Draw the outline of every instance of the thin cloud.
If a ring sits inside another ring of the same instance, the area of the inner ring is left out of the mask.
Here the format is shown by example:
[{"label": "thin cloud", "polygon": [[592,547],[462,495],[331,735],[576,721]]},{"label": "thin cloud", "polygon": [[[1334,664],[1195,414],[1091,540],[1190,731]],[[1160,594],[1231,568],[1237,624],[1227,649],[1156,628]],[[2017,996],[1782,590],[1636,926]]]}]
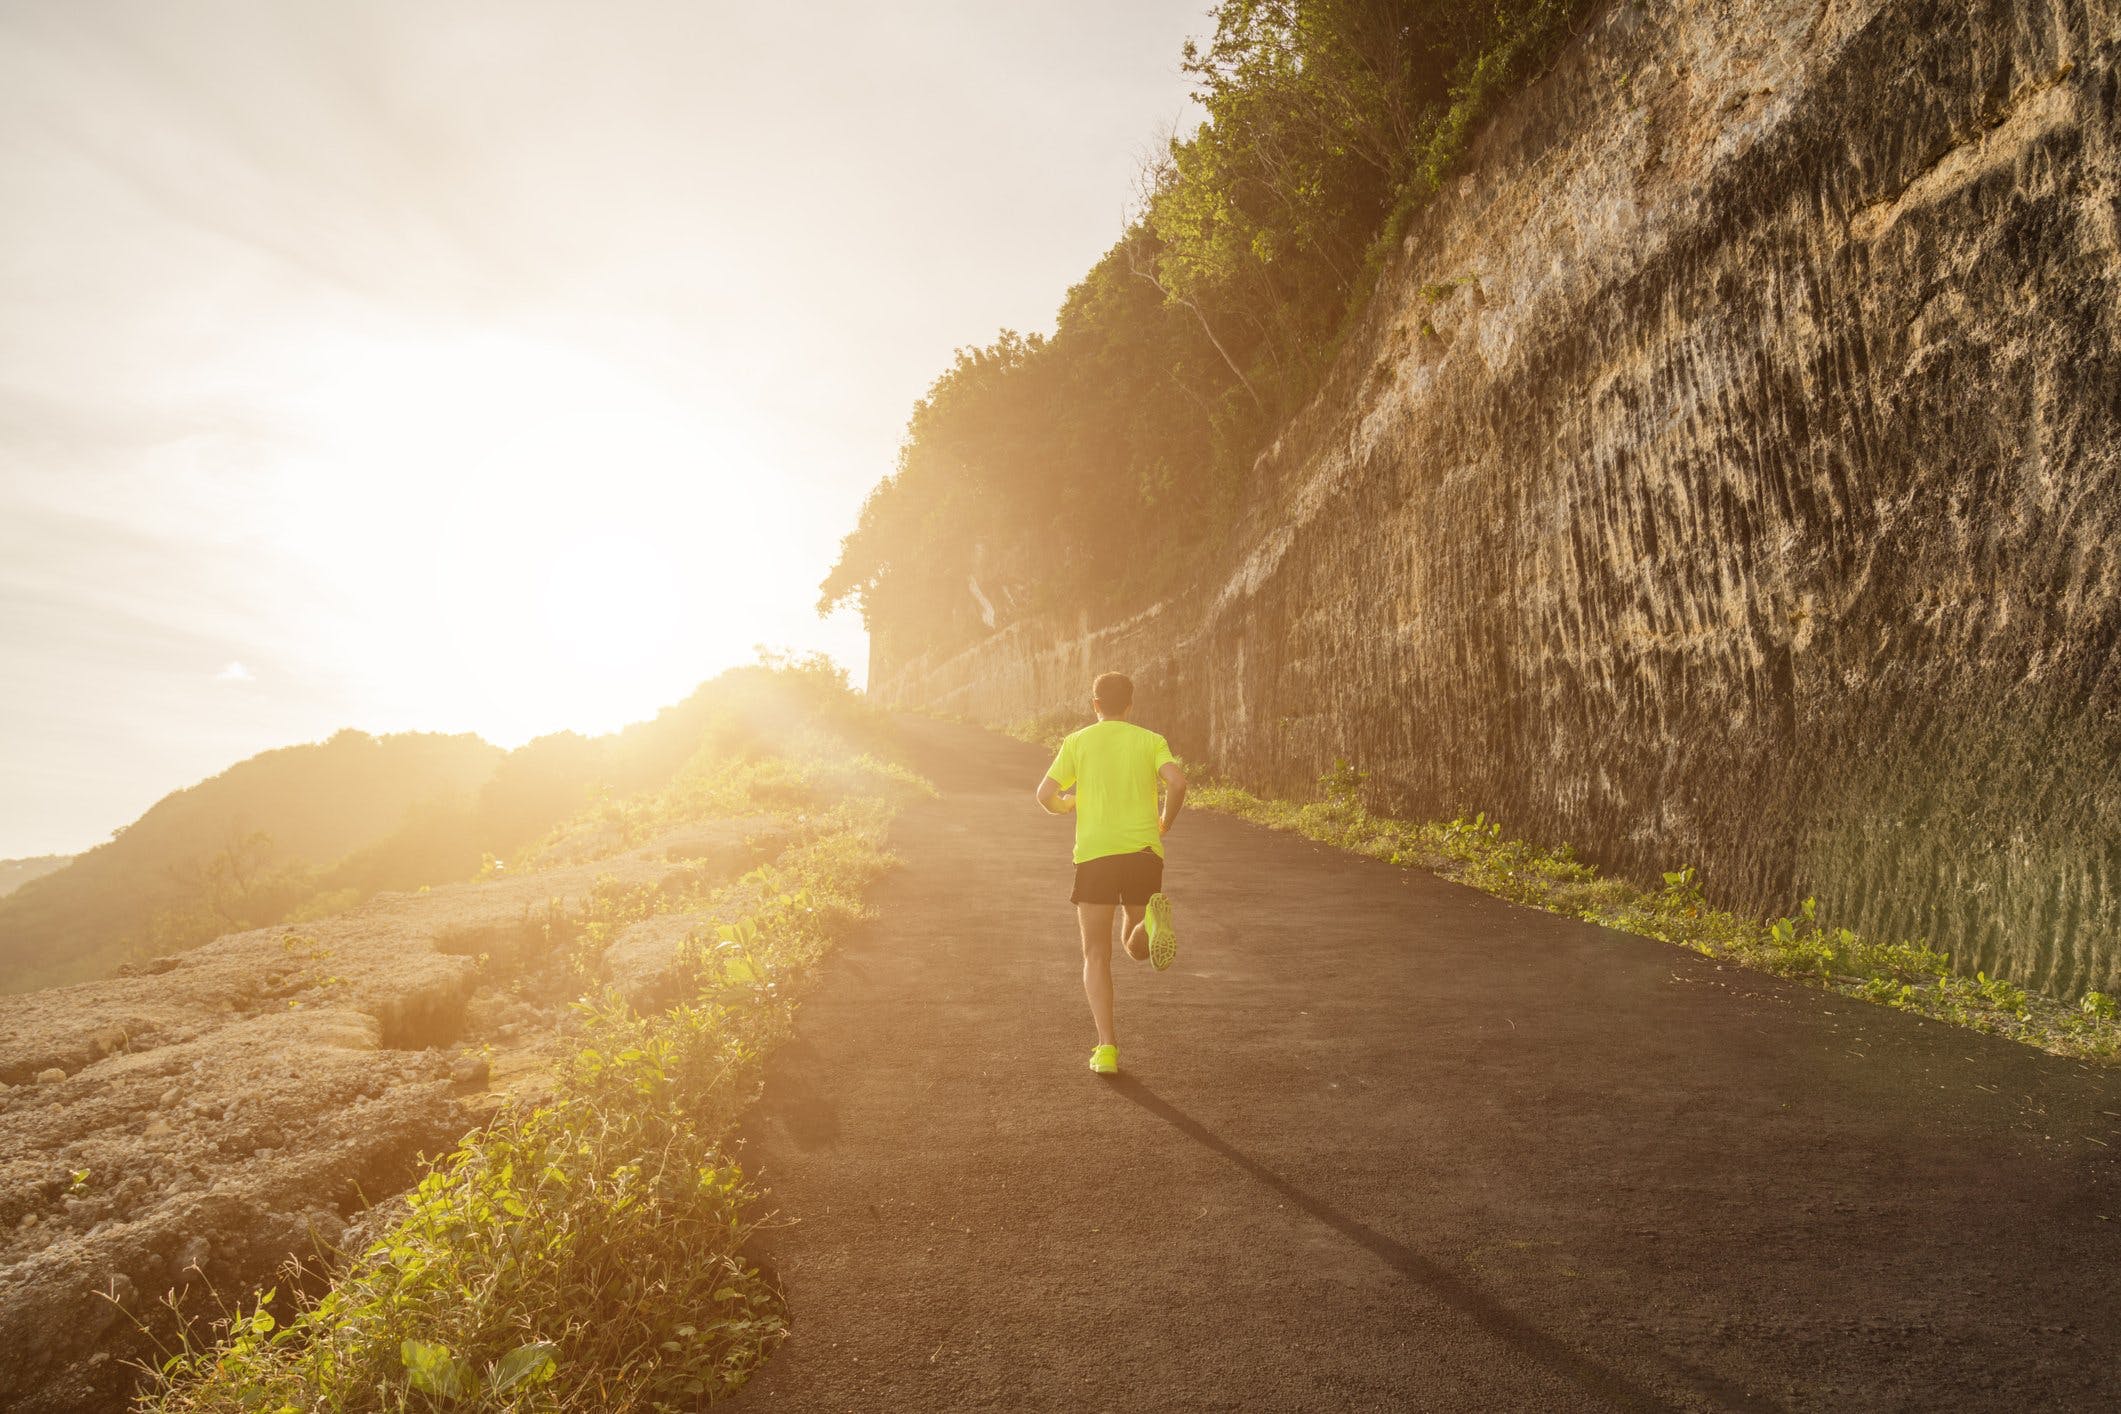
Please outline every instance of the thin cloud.
[{"label": "thin cloud", "polygon": [[216,681],[235,682],[249,682],[255,680],[255,675],[242,662],[233,660],[223,666],[215,675]]}]

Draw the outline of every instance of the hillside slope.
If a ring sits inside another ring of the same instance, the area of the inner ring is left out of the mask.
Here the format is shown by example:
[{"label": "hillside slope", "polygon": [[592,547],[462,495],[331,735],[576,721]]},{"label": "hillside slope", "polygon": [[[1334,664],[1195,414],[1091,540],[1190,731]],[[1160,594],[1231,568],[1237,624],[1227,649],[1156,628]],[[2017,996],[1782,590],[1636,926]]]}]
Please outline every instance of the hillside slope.
[{"label": "hillside slope", "polygon": [[[158,911],[200,905],[201,873],[218,854],[239,854],[248,873],[234,884],[248,890],[274,868],[326,865],[391,833],[417,806],[452,806],[471,800],[506,753],[474,736],[410,733],[379,737],[348,729],[323,742],[267,751],[163,799],[109,841],[77,856],[64,867],[0,899],[0,987],[15,990],[96,976],[148,945]],[[245,841],[261,831],[270,843],[245,851]]]},{"label": "hillside slope", "polygon": [[0,898],[13,892],[27,882],[54,872],[68,864],[73,856],[61,855],[47,855],[18,859],[0,860]]},{"label": "hillside slope", "polygon": [[[650,721],[587,743],[600,771],[639,782],[633,791],[593,800],[532,842],[511,867],[425,889],[386,892],[306,923],[239,930],[176,953],[134,961],[113,977],[0,998],[0,1409],[85,1414],[124,1406],[154,1342],[175,1340],[169,1292],[188,1320],[210,1320],[273,1286],[282,1318],[294,1303],[284,1261],[330,1267],[400,1219],[401,1208],[370,1211],[509,1102],[548,1098],[584,1050],[585,997],[658,1012],[682,992],[715,928],[779,906],[822,924],[854,904],[796,887],[790,864],[911,781],[866,753],[890,750],[888,735],[825,664],[731,670]],[[575,762],[582,749],[562,742],[558,758]],[[397,1376],[396,1339],[382,1343]],[[209,1323],[190,1332],[213,1348]]]},{"label": "hillside slope", "polygon": [[231,931],[334,913],[386,890],[406,890],[473,877],[488,857],[506,860],[604,794],[622,796],[669,780],[697,751],[744,751],[786,726],[770,689],[771,668],[746,666],[723,674],[651,718],[598,737],[556,732],[506,752],[470,735],[403,734],[377,738],[346,729],[323,743],[267,751],[163,800],[116,837],[0,900],[0,991],[21,991],[101,977],[130,959],[179,950]]},{"label": "hillside slope", "polygon": [[78,1412],[117,1407],[132,1373],[111,1359],[147,1353],[131,1321],[157,1319],[152,1305],[169,1290],[206,1281],[231,1296],[270,1283],[279,1263],[341,1246],[362,1208],[418,1176],[418,1155],[444,1152],[491,1109],[489,1062],[534,1077],[552,1061],[572,976],[561,945],[595,891],[726,877],[757,861],[751,822],[705,822],[668,832],[632,850],[548,873],[385,896],[296,933],[277,927],[233,935],[152,964],[150,973],[0,999],[0,1340],[14,1355],[0,1363],[0,1406]]}]

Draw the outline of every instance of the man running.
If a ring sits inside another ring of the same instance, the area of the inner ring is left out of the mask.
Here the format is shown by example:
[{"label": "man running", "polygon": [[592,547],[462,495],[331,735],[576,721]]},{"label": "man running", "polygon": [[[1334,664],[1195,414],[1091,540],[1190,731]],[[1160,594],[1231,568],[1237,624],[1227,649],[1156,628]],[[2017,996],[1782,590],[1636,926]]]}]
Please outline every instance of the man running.
[{"label": "man running", "polygon": [[[1121,673],[1104,673],[1094,681],[1092,705],[1099,721],[1068,736],[1036,792],[1038,804],[1051,814],[1075,813],[1075,881],[1071,899],[1076,905],[1084,958],[1083,981],[1099,1039],[1088,1064],[1099,1074],[1118,1073],[1111,950],[1115,910],[1124,908],[1124,945],[1130,957],[1163,971],[1174,960],[1176,944],[1169,901],[1160,891],[1163,863],[1162,836],[1176,819],[1186,792],[1186,781],[1164,738],[1126,720],[1133,698],[1133,683]],[[1157,808],[1159,779],[1166,787],[1162,813]]]}]

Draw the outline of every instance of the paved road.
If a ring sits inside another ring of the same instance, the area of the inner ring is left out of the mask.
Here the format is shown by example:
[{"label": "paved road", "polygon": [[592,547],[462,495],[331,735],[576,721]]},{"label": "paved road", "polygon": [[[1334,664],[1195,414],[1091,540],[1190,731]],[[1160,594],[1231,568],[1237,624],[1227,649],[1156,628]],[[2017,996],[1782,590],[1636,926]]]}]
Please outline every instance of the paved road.
[{"label": "paved road", "polygon": [[1170,837],[1167,886],[1180,908],[1182,950],[1168,974],[1118,961],[1121,1078],[1093,1077],[1068,888],[1067,822],[1041,816],[1029,800],[1045,754],[971,728],[908,721],[914,761],[944,792],[900,818],[892,846],[905,863],[876,890],[877,917],[837,954],[770,1072],[746,1152],[792,1225],[770,1248],[788,1288],[794,1333],[743,1398],[754,1408],[815,1410],[1750,1409],[2111,1409],[2121,1364],[2121,1077],[1700,959],[1673,947],[1512,906],[1459,886],[1214,815],[1189,814]]}]

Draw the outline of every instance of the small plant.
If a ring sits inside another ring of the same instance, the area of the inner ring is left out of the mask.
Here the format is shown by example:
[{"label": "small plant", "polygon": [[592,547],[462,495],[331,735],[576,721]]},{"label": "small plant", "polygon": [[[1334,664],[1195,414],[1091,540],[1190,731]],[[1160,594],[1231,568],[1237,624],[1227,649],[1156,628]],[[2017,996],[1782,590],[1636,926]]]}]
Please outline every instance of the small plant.
[{"label": "small plant", "polygon": [[1332,767],[1320,776],[1319,781],[1325,800],[1330,804],[1345,809],[1360,809],[1360,792],[1369,778],[1369,772],[1356,768],[1346,757],[1337,757]]},{"label": "small plant", "polygon": [[1071,733],[1095,720],[1090,712],[1082,708],[1053,708],[1035,716],[1013,722],[1004,729],[1007,734],[1025,742],[1057,751],[1061,742]]}]

